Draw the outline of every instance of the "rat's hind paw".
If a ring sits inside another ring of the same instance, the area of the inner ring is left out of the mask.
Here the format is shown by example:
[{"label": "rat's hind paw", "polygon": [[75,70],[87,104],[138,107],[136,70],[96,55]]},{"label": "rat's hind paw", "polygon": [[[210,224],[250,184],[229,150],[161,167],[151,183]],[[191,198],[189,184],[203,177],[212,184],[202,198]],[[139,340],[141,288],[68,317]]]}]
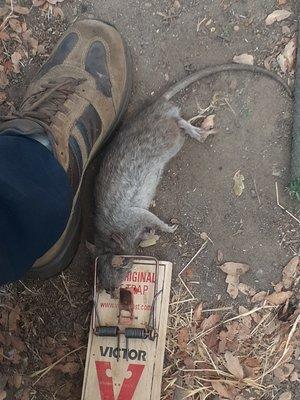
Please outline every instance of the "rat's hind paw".
[{"label": "rat's hind paw", "polygon": [[165,231],[169,233],[173,233],[177,230],[178,226],[178,224],[175,224],[171,225],[167,225],[167,227],[168,227]]}]

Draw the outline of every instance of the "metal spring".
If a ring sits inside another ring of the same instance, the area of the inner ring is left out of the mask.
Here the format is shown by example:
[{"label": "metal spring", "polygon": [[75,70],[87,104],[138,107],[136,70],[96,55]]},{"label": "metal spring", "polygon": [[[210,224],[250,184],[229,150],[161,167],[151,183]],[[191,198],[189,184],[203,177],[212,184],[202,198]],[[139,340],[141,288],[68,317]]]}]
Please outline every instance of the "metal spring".
[{"label": "metal spring", "polygon": [[119,328],[116,326],[101,326],[96,328],[96,335],[104,337],[117,337],[118,335]]},{"label": "metal spring", "polygon": [[128,339],[132,338],[133,339],[146,339],[148,336],[148,332],[143,328],[125,328],[125,337]]}]

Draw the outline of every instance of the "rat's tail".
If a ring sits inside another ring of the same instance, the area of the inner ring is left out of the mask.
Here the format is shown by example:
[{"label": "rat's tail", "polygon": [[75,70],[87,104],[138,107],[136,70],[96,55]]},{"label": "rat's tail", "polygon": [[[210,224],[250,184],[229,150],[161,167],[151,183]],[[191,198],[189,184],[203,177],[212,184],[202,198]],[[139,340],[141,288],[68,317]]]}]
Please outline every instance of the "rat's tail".
[{"label": "rat's tail", "polygon": [[245,71],[266,76],[267,76],[281,84],[290,96],[292,96],[292,91],[288,85],[280,76],[273,72],[265,69],[261,67],[245,64],[240,64],[231,63],[227,64],[223,64],[214,66],[207,67],[192,74],[184,78],[169,88],[163,95],[163,99],[169,100],[182,90],[186,89],[189,86],[193,83],[201,80],[208,77],[222,72],[231,71]]}]

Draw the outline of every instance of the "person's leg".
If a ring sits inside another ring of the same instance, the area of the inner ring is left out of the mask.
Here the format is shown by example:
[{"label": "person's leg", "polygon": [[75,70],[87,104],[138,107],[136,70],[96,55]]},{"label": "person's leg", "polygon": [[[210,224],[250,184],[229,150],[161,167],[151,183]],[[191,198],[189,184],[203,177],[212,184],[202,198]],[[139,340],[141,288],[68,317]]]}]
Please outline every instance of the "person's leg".
[{"label": "person's leg", "polygon": [[[1,160],[0,171],[0,206],[4,205],[8,211],[1,211],[0,240],[4,237],[9,226],[12,242],[5,239],[1,245],[0,264],[5,265],[1,258],[7,260],[12,253],[19,252],[19,259],[27,257],[23,269],[30,267],[27,262],[33,263],[29,271],[29,276],[46,278],[59,273],[71,262],[79,244],[81,215],[79,202],[83,178],[87,167],[116,127],[126,109],[131,89],[131,72],[130,57],[124,42],[115,28],[108,24],[94,20],[82,20],[76,22],[62,37],[49,59],[30,85],[20,109],[11,116],[2,119],[0,126],[0,136],[5,134],[10,130],[40,142],[35,144],[37,151],[36,155],[31,151],[32,162],[37,162],[38,152],[42,167],[30,165],[33,179],[31,183],[36,186],[26,194],[29,205],[25,206],[22,196],[15,196],[10,206],[8,199],[10,195],[6,190],[11,187],[9,181],[15,180],[21,187],[28,179],[24,173],[24,168],[20,162],[23,149],[12,151],[10,157]],[[66,183],[59,185],[59,179],[65,180],[64,172],[73,190],[73,200],[67,221],[65,207],[60,208],[62,199],[67,200]],[[48,195],[44,192],[46,180],[51,178],[48,168],[52,168],[59,174],[52,181],[52,193]],[[7,279],[17,279],[21,274],[19,261],[13,261],[12,271],[16,271],[15,276]],[[34,222],[29,216],[33,211],[27,211],[34,202],[38,206]],[[26,230],[27,239],[22,239],[22,247],[17,247],[20,240],[20,229]],[[58,218],[52,227],[42,226],[57,214]],[[49,161],[52,156],[52,167],[46,167],[41,151]],[[34,238],[38,233],[43,237],[36,243]],[[27,219],[20,222],[20,216]],[[46,148],[51,148],[53,156]],[[61,176],[57,164],[61,166]],[[14,242],[16,247],[8,247]],[[22,190],[14,191],[23,194]],[[57,192],[58,186],[62,192]]]},{"label": "person's leg", "polygon": [[65,172],[51,152],[43,145],[33,139],[12,131],[0,135],[0,275],[0,285],[16,280],[24,276],[25,272],[32,266],[36,259],[43,255],[56,241],[65,229],[70,213],[72,201],[72,190]]}]

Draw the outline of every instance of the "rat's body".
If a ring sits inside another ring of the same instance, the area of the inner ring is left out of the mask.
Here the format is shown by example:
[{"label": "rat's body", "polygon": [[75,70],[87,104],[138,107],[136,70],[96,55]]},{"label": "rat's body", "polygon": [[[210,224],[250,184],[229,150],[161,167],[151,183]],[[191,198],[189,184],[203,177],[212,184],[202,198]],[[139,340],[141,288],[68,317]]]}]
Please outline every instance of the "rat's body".
[{"label": "rat's body", "polygon": [[100,265],[100,279],[102,287],[109,291],[118,286],[124,277],[127,269],[110,266],[113,256],[117,254],[135,254],[140,240],[152,229],[159,229],[165,232],[173,232],[177,227],[165,223],[148,210],[165,166],[171,158],[175,156],[183,145],[186,133],[195,139],[202,141],[202,130],[191,125],[180,117],[179,109],[173,105],[169,101],[174,95],[194,82],[213,74],[226,70],[246,70],[256,72],[263,72],[279,81],[287,88],[286,84],[277,76],[260,68],[246,65],[230,64],[199,71],[193,74],[171,87],[161,98],[141,112],[122,129],[115,136],[105,149],[96,182],[96,188],[95,197],[96,201],[95,242]]}]

